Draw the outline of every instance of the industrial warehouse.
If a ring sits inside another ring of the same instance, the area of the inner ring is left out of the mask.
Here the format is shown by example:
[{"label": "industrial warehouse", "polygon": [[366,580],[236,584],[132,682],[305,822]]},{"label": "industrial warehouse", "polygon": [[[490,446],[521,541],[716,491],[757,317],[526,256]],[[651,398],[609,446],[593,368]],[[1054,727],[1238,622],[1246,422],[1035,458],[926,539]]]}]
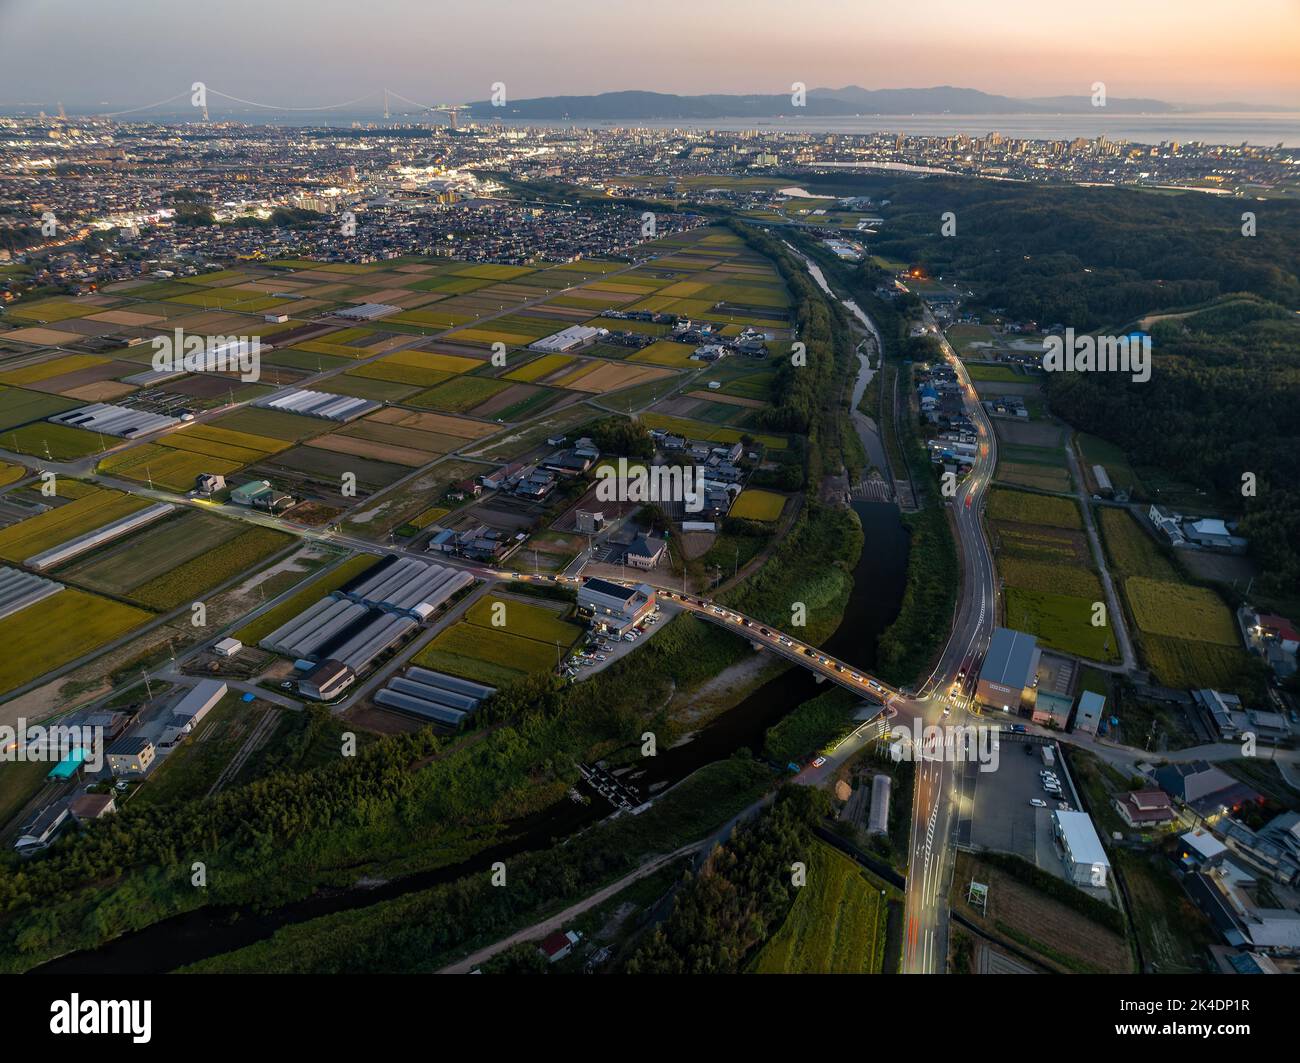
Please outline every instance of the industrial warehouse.
[{"label": "industrial warehouse", "polygon": [[300,670],[309,673],[299,686],[305,694],[327,700],[339,693],[377,658],[416,630],[454,596],[473,582],[471,573],[425,561],[389,555],[362,574],[267,635],[258,644],[263,648],[293,659]]}]

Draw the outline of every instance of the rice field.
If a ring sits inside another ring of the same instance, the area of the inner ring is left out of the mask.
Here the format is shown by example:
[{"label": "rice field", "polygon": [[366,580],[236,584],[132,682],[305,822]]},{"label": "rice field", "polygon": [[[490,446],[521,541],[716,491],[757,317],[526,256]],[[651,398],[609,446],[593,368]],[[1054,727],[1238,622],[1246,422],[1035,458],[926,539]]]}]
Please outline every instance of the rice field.
[{"label": "rice field", "polygon": [[185,510],[97,550],[58,571],[57,578],[93,591],[129,599],[136,588],[157,578],[211,550],[217,550],[241,533],[243,526],[238,522],[196,510]]},{"label": "rice field", "polygon": [[251,573],[258,563],[294,542],[295,537],[271,528],[253,527],[215,548],[204,552],[135,588],[130,597],[145,606],[162,611],[171,609],[243,573]]},{"label": "rice field", "polygon": [[[581,628],[558,618],[560,610],[536,603],[490,595],[480,599],[466,612],[465,621],[471,624],[546,643],[552,650],[550,657],[553,664],[555,642],[559,642],[562,649],[569,649],[583,633]],[[505,622],[499,626],[492,621],[498,616]]]},{"label": "rice field", "polygon": [[148,443],[108,456],[99,463],[97,470],[101,473],[169,489],[178,492],[185,492],[194,488],[197,476],[202,473],[228,475],[242,468],[247,462],[239,460],[214,457],[205,454],[176,449],[159,443]]},{"label": "rice field", "polygon": [[463,376],[443,382],[408,398],[408,405],[458,412],[468,412],[510,386],[506,383],[495,378]]},{"label": "rice field", "polygon": [[[488,596],[475,603],[463,619],[441,633],[414,657],[414,663],[469,679],[498,684],[512,681],[525,675],[551,672],[558,662],[556,642],[562,655],[582,636],[580,627],[558,619],[561,609],[540,604],[493,596]],[[504,627],[492,624],[495,608],[504,606]]]},{"label": "rice field", "polygon": [[759,521],[769,522],[776,521],[782,513],[786,500],[784,496],[766,491],[752,488],[742,491],[729,512],[729,516]]},{"label": "rice field", "polygon": [[705,423],[667,415],[650,412],[640,415],[640,421],[648,428],[656,428],[692,439],[728,444],[738,442],[747,434],[769,449],[786,449],[787,443],[785,438],[769,434],[747,433],[734,429],[716,426]]},{"label": "rice field", "polygon": [[813,841],[805,885],[800,888],[792,908],[781,925],[749,965],[751,974],[878,974],[884,971],[888,907],[892,891],[862,868],[821,841]]},{"label": "rice field", "polygon": [[0,644],[5,645],[5,653],[0,656],[0,695],[101,647],[151,619],[153,615],[138,608],[72,588],[66,589],[0,621]]},{"label": "rice field", "polygon": [[1082,529],[1082,519],[1076,502],[1072,499],[1058,498],[1003,488],[994,487],[989,493],[987,512],[990,519],[1011,521],[1069,529]]},{"label": "rice field", "polygon": [[1237,647],[1239,638],[1231,613],[1218,595],[1209,589],[1168,582],[1143,576],[1130,576],[1124,580],[1125,592],[1135,620],[1143,632],[1200,642]]},{"label": "rice field", "polygon": [[0,557],[10,561],[19,562],[97,528],[148,507],[151,503],[116,490],[97,489],[89,494],[0,530]]},{"label": "rice field", "polygon": [[670,367],[687,367],[697,363],[693,363],[690,356],[694,353],[695,346],[670,340],[659,340],[642,349],[630,357],[630,361]]},{"label": "rice field", "polygon": [[525,675],[549,672],[556,666],[557,656],[555,646],[499,630],[466,623],[457,623],[441,633],[413,658],[415,664],[466,678],[496,684],[510,682]]},{"label": "rice field", "polygon": [[4,440],[9,430],[77,407],[81,403],[63,397],[9,387],[0,386],[0,433],[5,433]]},{"label": "rice field", "polygon": [[503,375],[506,379],[525,382],[534,382],[552,374],[571,364],[574,360],[573,356],[562,354],[547,354]]},{"label": "rice field", "polygon": [[117,443],[113,437],[104,437],[97,433],[53,423],[42,421],[21,427],[5,430],[0,436],[0,445],[15,452],[58,461],[72,461],[100,452]]},{"label": "rice field", "polygon": [[1004,597],[1006,625],[1014,629],[1034,634],[1042,645],[1065,652],[1104,662],[1120,660],[1116,639],[1108,621],[1105,626],[1093,627],[1092,622],[1094,600],[1090,598],[1007,586]]},{"label": "rice field", "polygon": [[1140,575],[1158,579],[1178,580],[1178,574],[1154,542],[1144,533],[1129,512],[1102,506],[1098,512],[1103,539],[1113,572],[1120,576]]}]

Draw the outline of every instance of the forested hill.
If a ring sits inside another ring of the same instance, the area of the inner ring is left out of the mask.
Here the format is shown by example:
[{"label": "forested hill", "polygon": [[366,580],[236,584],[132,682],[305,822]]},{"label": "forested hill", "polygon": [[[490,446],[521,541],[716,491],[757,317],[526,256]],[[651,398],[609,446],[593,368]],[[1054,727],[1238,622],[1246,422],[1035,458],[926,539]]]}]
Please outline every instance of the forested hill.
[{"label": "forested hill", "polygon": [[[1300,204],[1218,198],[1194,193],[1166,195],[1133,190],[1035,186],[966,179],[830,178],[804,182],[810,189],[886,199],[881,237],[870,243],[873,252],[973,286],[972,309],[1004,308],[1008,317],[1087,330],[1118,331],[1157,311],[1174,315],[1152,324],[1154,366],[1150,381],[1139,384],[1120,374],[1053,374],[1047,389],[1052,409],[1072,425],[1120,444],[1135,464],[1159,467],[1210,492],[1206,508],[1245,518],[1242,530],[1250,539],[1262,571],[1258,587],[1289,596],[1300,594],[1300,491],[1295,474],[1300,432]],[[940,236],[941,215],[947,210],[956,214],[956,236]],[[1257,236],[1242,236],[1242,213],[1255,212]],[[1242,475],[1249,472],[1257,478],[1255,497],[1242,497]]]},{"label": "forested hill", "polygon": [[[801,176],[804,187],[828,193],[868,195],[890,201],[882,212],[887,222],[870,247],[874,254],[924,266],[928,271],[975,285],[982,306],[1005,308],[1011,317],[1087,329],[1119,325],[1151,311],[1200,304],[1222,294],[1247,291],[1294,309],[1300,306],[1300,203],[1231,199],[1196,193],[1167,194],[1129,189],[1031,185],[960,178],[901,179]],[[1242,236],[1242,213],[1254,212],[1257,236]],[[955,214],[956,236],[941,236],[942,214]]]},{"label": "forested hill", "polygon": [[[1269,591],[1288,596],[1300,595],[1300,489],[1296,484],[1296,455],[1300,450],[1300,323],[1293,312],[1250,296],[1228,299],[1192,316],[1152,324],[1154,367],[1150,382],[1136,385],[1120,374],[1054,374],[1048,378],[1052,410],[1074,425],[1120,444],[1134,461],[1168,470],[1180,479],[1212,490],[1225,514],[1244,514],[1241,532],[1249,538],[1261,566],[1260,586]],[[1256,497],[1242,497],[1242,476],[1248,472],[1256,474]]]}]

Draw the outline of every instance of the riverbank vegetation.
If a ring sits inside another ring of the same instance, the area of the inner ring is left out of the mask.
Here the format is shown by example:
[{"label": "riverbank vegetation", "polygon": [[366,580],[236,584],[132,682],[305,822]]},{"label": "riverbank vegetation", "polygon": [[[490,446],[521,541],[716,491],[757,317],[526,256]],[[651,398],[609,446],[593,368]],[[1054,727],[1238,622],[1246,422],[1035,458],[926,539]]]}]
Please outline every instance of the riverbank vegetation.
[{"label": "riverbank vegetation", "polygon": [[670,916],[645,939],[623,968],[629,974],[735,974],[744,971],[749,957],[788,916],[801,888],[793,883],[791,862],[809,858],[816,842],[811,829],[829,810],[829,798],[821,789],[787,786],[755,821],[738,826],[727,843],[716,848],[703,869],[689,876],[678,891]]}]

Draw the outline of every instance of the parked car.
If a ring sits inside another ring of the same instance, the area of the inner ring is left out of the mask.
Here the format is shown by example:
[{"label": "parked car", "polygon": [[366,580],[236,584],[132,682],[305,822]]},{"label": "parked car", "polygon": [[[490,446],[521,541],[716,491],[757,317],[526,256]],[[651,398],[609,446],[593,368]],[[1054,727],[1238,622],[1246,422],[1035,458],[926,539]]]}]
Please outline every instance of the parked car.
[{"label": "parked car", "polygon": [[1047,808],[1047,803],[1043,800],[1038,798],[1034,798],[1030,800],[1031,806],[1039,808]]}]

